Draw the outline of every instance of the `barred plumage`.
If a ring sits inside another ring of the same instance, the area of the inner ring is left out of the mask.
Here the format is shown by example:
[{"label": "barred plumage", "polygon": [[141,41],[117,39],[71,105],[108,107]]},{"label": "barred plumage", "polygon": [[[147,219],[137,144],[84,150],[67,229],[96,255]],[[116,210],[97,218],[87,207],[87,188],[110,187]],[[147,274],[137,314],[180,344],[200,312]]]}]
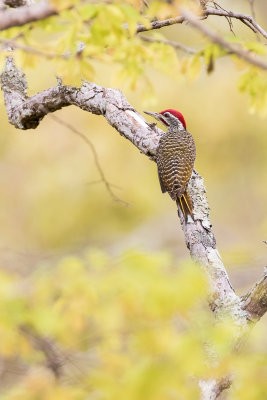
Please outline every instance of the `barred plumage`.
[{"label": "barred plumage", "polygon": [[193,207],[191,199],[187,191],[187,186],[193,170],[196,153],[196,150],[194,140],[190,133],[186,129],[186,125],[184,119],[178,111],[174,110],[166,110],[160,113],[148,113],[168,125],[168,131],[161,137],[157,151],[156,157],[159,179],[161,187],[163,193],[168,192],[172,199],[175,200],[185,216],[193,213]]}]

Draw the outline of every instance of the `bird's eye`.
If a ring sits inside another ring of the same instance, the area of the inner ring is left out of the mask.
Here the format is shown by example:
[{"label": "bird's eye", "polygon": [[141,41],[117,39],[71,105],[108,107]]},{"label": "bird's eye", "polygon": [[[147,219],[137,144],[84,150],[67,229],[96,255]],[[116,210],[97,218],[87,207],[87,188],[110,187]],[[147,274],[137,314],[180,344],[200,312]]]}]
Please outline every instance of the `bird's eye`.
[{"label": "bird's eye", "polygon": [[170,113],[169,112],[165,112],[164,115],[166,117],[170,117]]}]

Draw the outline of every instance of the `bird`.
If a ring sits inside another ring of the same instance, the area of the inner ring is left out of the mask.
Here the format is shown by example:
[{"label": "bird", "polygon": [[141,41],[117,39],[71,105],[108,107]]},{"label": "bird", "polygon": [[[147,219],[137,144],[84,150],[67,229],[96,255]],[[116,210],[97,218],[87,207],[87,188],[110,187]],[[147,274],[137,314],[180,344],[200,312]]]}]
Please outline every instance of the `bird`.
[{"label": "bird", "polygon": [[168,192],[171,198],[175,201],[186,219],[189,215],[193,218],[193,202],[187,190],[188,183],[193,171],[196,154],[196,148],[194,140],[192,136],[186,129],[186,123],[182,113],[174,109],[167,109],[158,113],[157,112],[143,111],[147,114],[160,121],[168,127],[167,131],[161,136],[156,152],[156,160],[160,185],[163,193]]}]

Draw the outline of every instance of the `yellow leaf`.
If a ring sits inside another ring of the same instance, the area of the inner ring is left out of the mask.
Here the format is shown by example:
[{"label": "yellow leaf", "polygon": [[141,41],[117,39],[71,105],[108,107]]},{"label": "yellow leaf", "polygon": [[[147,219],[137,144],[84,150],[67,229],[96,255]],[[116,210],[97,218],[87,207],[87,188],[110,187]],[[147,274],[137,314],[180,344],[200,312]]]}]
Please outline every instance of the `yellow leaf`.
[{"label": "yellow leaf", "polygon": [[189,64],[187,68],[187,76],[190,81],[192,81],[196,79],[199,75],[201,71],[201,61],[200,56],[199,54],[195,54],[197,55],[193,56],[192,60]]}]

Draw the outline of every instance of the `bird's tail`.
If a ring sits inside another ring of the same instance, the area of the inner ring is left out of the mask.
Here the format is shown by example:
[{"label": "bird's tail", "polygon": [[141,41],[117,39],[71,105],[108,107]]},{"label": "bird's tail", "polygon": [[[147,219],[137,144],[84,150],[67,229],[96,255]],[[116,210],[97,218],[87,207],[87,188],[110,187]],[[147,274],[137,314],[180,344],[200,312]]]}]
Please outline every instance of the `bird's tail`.
[{"label": "bird's tail", "polygon": [[178,209],[179,207],[182,211],[185,218],[189,215],[192,217],[193,215],[193,204],[190,196],[186,190],[183,195],[181,197],[177,197],[176,204],[177,202]]}]

